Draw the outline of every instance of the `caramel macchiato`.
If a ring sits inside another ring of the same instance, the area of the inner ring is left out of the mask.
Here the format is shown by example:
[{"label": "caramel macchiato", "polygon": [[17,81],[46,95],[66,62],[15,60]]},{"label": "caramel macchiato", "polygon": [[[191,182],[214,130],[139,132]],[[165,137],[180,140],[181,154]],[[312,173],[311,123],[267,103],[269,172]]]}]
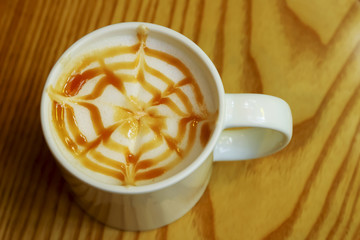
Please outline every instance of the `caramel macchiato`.
[{"label": "caramel macchiato", "polygon": [[139,185],[151,183],[176,172],[177,165],[183,167],[202,152],[210,137],[215,126],[217,115],[216,107],[211,106],[211,99],[204,99],[204,93],[210,95],[208,86],[196,78],[207,78],[201,74],[194,75],[187,63],[177,57],[175,52],[153,39],[149,39],[146,27],[140,26],[131,38],[117,45],[99,48],[69,60],[72,67],[65,70],[55,83],[49,86],[47,91],[52,101],[51,109],[53,130],[64,150],[72,158],[71,162],[88,175],[101,182],[119,185]]}]

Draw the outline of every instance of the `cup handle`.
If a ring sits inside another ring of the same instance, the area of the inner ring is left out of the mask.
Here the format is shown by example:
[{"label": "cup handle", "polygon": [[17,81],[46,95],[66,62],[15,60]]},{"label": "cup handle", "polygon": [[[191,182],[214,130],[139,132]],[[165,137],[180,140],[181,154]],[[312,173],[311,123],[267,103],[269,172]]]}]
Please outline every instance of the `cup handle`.
[{"label": "cup handle", "polygon": [[289,143],[292,136],[292,128],[293,128],[291,111],[289,105],[282,99],[272,96],[261,94],[225,94],[225,119],[223,129],[225,130],[221,133],[214,150],[214,161],[229,161],[251,159],[263,157],[279,151]]}]

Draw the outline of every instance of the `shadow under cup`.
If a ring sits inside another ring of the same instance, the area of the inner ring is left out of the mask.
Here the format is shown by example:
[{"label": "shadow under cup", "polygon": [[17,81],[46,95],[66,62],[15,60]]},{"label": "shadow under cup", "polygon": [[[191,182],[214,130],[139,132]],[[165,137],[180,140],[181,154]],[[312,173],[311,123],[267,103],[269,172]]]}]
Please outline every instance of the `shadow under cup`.
[{"label": "shadow under cup", "polygon": [[[109,26],[95,31],[85,36],[70,47],[57,62],[50,73],[44,88],[41,105],[41,118],[44,135],[50,149],[55,157],[64,177],[69,184],[79,205],[93,217],[108,225],[125,230],[147,230],[157,228],[168,224],[182,216],[192,208],[202,195],[210,178],[213,159],[212,152],[223,127],[223,102],[224,90],[219,76],[213,64],[203,51],[194,43],[182,35],[170,29],[153,24],[143,23],[122,23]],[[54,131],[51,111],[53,104],[47,90],[51,85],[55,85],[60,77],[72,69],[73,60],[81,56],[105,47],[114,46],[121,44],[130,45],[138,41],[137,29],[140,25],[145,26],[148,30],[146,42],[147,47],[160,50],[170,54],[181,61],[188,67],[200,89],[208,112],[212,114],[213,126],[207,142],[204,146],[197,145],[175,166],[148,184],[136,186],[126,186],[107,184],[96,180],[72,164],[76,159],[65,149],[61,141]]]}]

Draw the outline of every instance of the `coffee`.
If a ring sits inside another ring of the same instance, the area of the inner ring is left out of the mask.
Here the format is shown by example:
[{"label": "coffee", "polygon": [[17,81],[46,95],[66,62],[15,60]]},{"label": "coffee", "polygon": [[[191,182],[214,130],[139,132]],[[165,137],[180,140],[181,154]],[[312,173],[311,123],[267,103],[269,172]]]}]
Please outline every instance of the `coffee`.
[{"label": "coffee", "polygon": [[96,49],[69,60],[71,67],[66,69],[54,84],[49,86],[47,90],[52,102],[51,110],[54,133],[74,165],[79,169],[98,181],[120,185],[139,185],[152,183],[180,171],[201,153],[206,145],[214,129],[217,116],[216,106],[212,106],[211,99],[204,99],[204,91],[209,96],[210,87],[206,85],[206,77],[199,73],[195,76],[185,62],[177,57],[169,47],[148,38],[147,27],[141,26],[133,34],[136,41],[127,40],[116,45]]}]

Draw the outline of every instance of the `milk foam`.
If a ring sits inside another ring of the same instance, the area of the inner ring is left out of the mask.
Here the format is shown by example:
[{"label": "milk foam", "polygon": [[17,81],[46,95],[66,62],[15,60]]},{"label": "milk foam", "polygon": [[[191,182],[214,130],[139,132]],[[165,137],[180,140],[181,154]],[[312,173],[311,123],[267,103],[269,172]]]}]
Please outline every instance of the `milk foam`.
[{"label": "milk foam", "polygon": [[[207,80],[209,76],[204,72],[195,58],[191,58],[187,51],[160,38],[152,37],[151,32],[145,41],[148,48],[159,50],[177,58],[188,68],[199,86],[203,97],[204,103],[200,105],[197,101],[193,86],[188,84],[178,87],[191,103],[193,113],[190,113],[177,94],[172,93],[167,96],[183,114],[180,114],[164,104],[153,105],[149,104],[154,96],[150,93],[138,82],[125,82],[124,86],[126,93],[125,95],[112,85],[106,86],[101,95],[94,99],[86,100],[80,99],[89,95],[96,89],[99,82],[106,74],[101,74],[87,81],[76,95],[68,97],[66,102],[73,110],[75,120],[80,131],[90,143],[98,138],[98,134],[95,130],[90,110],[78,103],[86,101],[98,108],[104,128],[108,128],[122,121],[122,124],[141,124],[134,128],[133,133],[130,127],[126,134],[118,130],[113,131],[109,139],[113,142],[127,147],[134,154],[141,151],[142,147],[161,137],[154,132],[147,122],[158,121],[157,119],[147,120],[149,113],[164,116],[166,125],[162,127],[161,132],[168,136],[175,138],[181,129],[179,124],[184,117],[194,114],[200,118],[193,142],[189,152],[178,162],[176,167],[170,169],[163,174],[155,178],[136,182],[136,185],[148,184],[171,176],[185,167],[197,156],[201,153],[204,147],[201,143],[199,136],[203,125],[210,121],[213,126],[216,119],[217,105],[216,101],[211,98],[214,91],[214,86],[209,85]],[[183,80],[186,76],[177,68],[170,64],[154,57],[145,56],[145,61],[148,66],[159,71],[175,84]],[[121,180],[100,173],[85,167],[74,156],[69,159],[79,170],[98,181],[110,184],[123,184]],[[94,151],[99,153],[108,158],[128,166],[126,154],[106,146],[107,142],[101,142]],[[154,160],[169,149],[169,143],[164,140],[157,146],[141,155],[138,162],[150,159]],[[107,46],[121,43],[126,47],[137,43],[138,39],[134,37],[135,33],[106,40]],[[141,173],[166,166],[180,157],[174,150],[166,158],[147,168],[137,171]],[[134,61],[139,53],[133,54],[124,54],[104,59],[105,65]],[[159,78],[145,71],[145,80],[162,92],[166,91],[168,84]],[[135,69],[123,69],[112,71],[117,75],[123,74],[136,76],[141,69],[142,65],[138,64]],[[176,147],[181,149],[187,147],[187,142],[192,130],[190,126],[186,126],[184,136]],[[103,167],[115,170],[117,169],[100,161],[89,152],[86,156],[91,161]],[[104,40],[91,44],[87,51],[91,52],[104,47]],[[99,67],[99,63],[94,62],[81,70],[84,71]],[[132,115],[127,115],[127,110],[132,111]],[[66,131],[71,132],[70,127],[66,126]],[[70,137],[75,139],[74,135],[70,133]],[[125,118],[121,120],[121,116],[128,116]],[[79,146],[80,150],[87,148]],[[74,61],[80,61],[76,57]]]}]

